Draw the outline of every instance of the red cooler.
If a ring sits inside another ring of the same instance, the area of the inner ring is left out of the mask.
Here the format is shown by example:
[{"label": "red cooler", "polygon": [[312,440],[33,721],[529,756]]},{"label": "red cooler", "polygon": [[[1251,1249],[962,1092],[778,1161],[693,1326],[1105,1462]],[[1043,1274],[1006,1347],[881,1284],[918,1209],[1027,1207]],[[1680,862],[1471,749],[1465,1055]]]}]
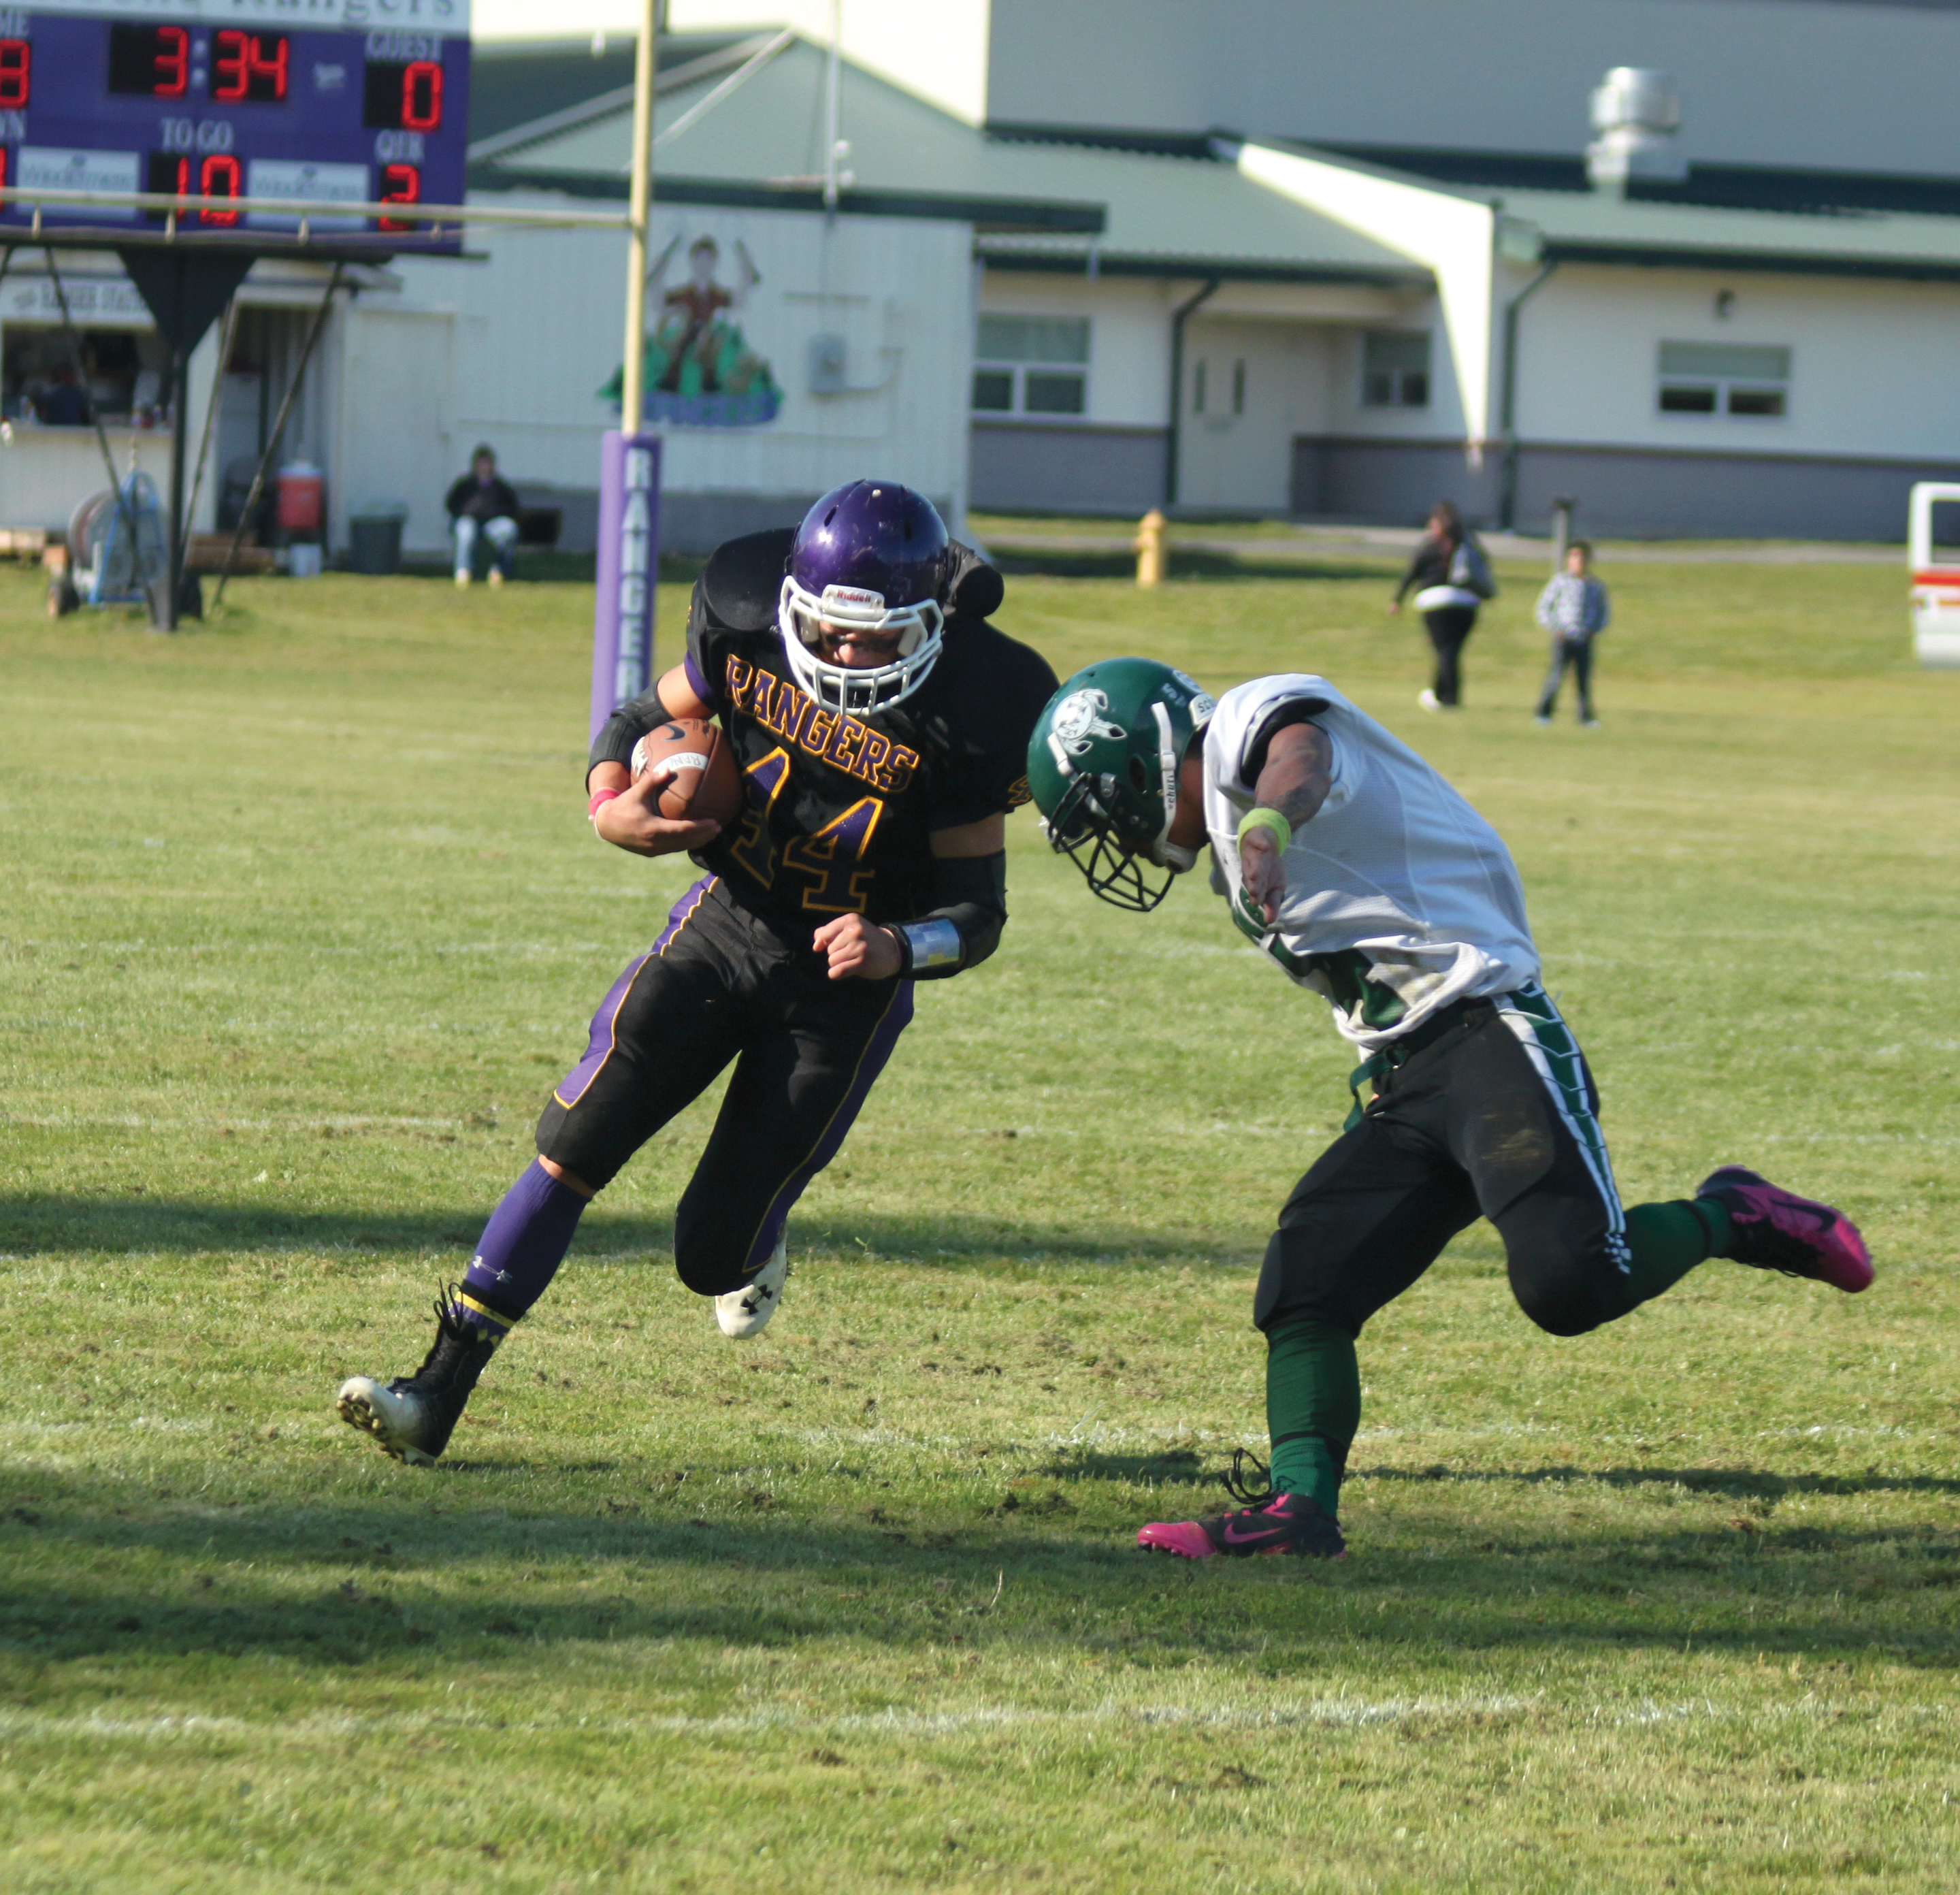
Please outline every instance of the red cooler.
[{"label": "red cooler", "polygon": [[278,528],[288,536],[314,536],[320,532],[323,513],[323,476],[319,469],[308,463],[294,462],[282,467],[277,478],[276,521]]}]

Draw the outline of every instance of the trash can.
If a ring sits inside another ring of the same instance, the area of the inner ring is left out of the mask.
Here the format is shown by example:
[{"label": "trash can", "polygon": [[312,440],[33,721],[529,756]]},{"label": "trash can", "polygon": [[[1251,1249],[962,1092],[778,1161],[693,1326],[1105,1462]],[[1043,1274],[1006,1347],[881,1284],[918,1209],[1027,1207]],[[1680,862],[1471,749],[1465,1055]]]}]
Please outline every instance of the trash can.
[{"label": "trash can", "polygon": [[387,575],[399,572],[402,527],[409,510],[406,504],[396,502],[371,503],[349,518],[348,569],[359,575]]}]

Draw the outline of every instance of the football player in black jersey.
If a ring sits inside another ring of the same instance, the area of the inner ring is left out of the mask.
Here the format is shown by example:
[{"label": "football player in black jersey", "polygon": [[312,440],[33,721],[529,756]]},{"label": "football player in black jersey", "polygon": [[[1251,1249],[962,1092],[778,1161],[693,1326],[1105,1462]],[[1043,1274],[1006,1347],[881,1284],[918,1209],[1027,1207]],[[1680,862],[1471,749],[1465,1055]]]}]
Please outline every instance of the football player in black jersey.
[{"label": "football player in black jersey", "polygon": [[[899,484],[859,480],[824,496],[797,529],[754,533],[719,547],[694,589],[685,661],[614,715],[593,744],[586,785],[594,830],[607,842],[648,856],[688,850],[705,873],[679,900],[657,940],[627,966],[593,1016],[588,1049],[548,1100],[536,1134],[539,1155],[492,1214],[463,1284],[438,1296],[436,1339],[418,1372],[386,1384],[357,1375],[341,1387],[338,1412],[396,1458],[428,1465],[441,1454],[485,1365],[552,1279],[584,1207],[644,1142],[734,1062],[716,1126],[676,1212],[676,1266],[688,1287],[713,1299],[726,1334],[753,1335],[771,1319],[784,1291],[786,1216],[810,1180],[834,1156],[912,1011],[912,983],[960,973],[993,952],[1004,921],[1004,817],[1026,796],[1026,743],[1057,680],[1045,660],[985,622],[1003,594],[998,574],[950,537],[931,503]],[[632,782],[628,763],[638,737],[673,717],[718,718],[745,777],[746,810],[728,826],[660,816],[656,775]]]}]

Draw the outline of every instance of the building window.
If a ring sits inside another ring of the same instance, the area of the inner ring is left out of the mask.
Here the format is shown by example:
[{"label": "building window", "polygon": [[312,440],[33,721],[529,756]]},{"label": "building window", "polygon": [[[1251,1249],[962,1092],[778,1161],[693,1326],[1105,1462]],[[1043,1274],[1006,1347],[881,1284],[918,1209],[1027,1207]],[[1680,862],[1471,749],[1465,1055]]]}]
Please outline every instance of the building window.
[{"label": "building window", "polygon": [[1787,415],[1791,349],[1780,346],[1662,342],[1659,352],[1658,409],[1662,413],[1778,418]]},{"label": "building window", "polygon": [[1369,331],[1363,336],[1361,398],[1363,406],[1418,408],[1429,405],[1431,335],[1427,331]]},{"label": "building window", "polygon": [[8,420],[37,422],[45,425],[86,427],[94,419],[145,427],[167,424],[161,402],[168,354],[154,333],[125,329],[87,329],[78,331],[83,364],[78,372],[73,349],[63,329],[8,323],[0,362],[0,410]]},{"label": "building window", "polygon": [[1049,417],[1085,415],[1087,365],[1089,359],[1090,323],[1088,318],[983,315],[979,323],[972,405],[975,412]]},{"label": "building window", "polygon": [[[1208,358],[1201,358],[1195,363],[1193,374],[1193,412],[1200,415],[1207,414],[1209,406]],[[1242,358],[1233,361],[1230,383],[1230,413],[1235,416],[1242,416],[1245,412],[1246,364]]]}]

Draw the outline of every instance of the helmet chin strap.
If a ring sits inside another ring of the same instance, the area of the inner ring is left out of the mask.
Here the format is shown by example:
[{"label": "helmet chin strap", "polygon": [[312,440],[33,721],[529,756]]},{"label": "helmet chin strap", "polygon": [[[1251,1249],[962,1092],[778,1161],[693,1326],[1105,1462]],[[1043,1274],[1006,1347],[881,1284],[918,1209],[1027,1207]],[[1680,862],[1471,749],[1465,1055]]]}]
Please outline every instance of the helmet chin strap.
[{"label": "helmet chin strap", "polygon": [[1179,777],[1181,760],[1177,753],[1168,711],[1161,699],[1153,699],[1150,707],[1159,728],[1163,804],[1166,812],[1163,827],[1149,851],[1154,862],[1178,873],[1187,872],[1196,865],[1198,851],[1170,842],[1169,833],[1176,821],[1179,791]]}]

